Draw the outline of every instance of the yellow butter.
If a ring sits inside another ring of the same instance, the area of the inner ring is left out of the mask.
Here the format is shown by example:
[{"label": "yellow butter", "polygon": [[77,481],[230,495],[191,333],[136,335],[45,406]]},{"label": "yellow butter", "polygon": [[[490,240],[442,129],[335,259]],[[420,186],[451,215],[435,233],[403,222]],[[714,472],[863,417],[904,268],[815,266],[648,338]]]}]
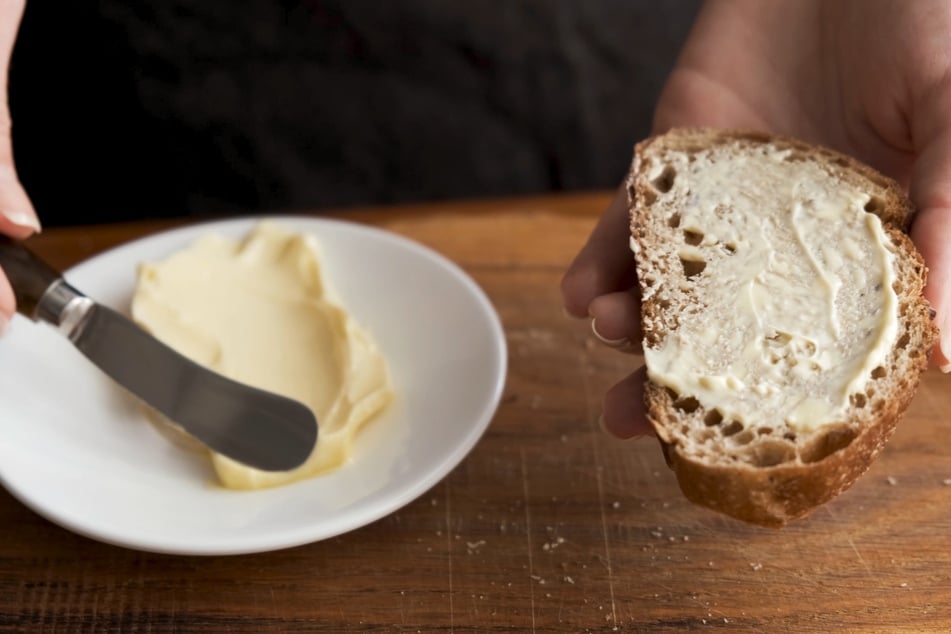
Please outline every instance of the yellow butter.
[{"label": "yellow butter", "polygon": [[757,157],[721,154],[730,150],[713,148],[690,159],[682,154],[671,153],[653,167],[658,173],[670,164],[677,175],[669,192],[658,195],[683,200],[679,223],[694,244],[682,246],[680,257],[687,261],[705,260],[706,268],[693,282],[701,285],[705,274],[713,286],[698,295],[707,303],[698,317],[685,317],[656,347],[645,347],[645,359],[651,381],[696,398],[707,408],[719,410],[724,418],[765,424],[784,423],[796,431],[808,432],[843,415],[852,394],[863,391],[872,371],[884,362],[898,332],[898,301],[894,289],[894,259],[879,217],[864,210],[870,196],[839,181],[811,161],[788,160],[788,151],[764,148]]},{"label": "yellow butter", "polygon": [[244,240],[234,241],[210,234],[162,262],[145,263],[140,268],[131,311],[136,322],[183,355],[230,378],[301,401],[315,413],[319,422],[319,439],[313,452],[303,465],[288,472],[267,472],[253,469],[216,453],[210,455],[221,484],[232,489],[253,489],[281,485],[334,469],[348,461],[355,432],[390,400],[392,392],[385,360],[370,336],[345,312],[323,278],[316,243],[311,237],[291,233],[272,223],[262,222]]}]

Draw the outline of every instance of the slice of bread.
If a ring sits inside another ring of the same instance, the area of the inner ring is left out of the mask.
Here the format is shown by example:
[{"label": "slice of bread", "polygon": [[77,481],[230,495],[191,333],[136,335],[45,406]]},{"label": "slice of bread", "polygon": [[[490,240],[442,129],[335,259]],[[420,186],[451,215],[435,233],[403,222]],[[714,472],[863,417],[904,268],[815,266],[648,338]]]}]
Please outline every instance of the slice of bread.
[{"label": "slice of bread", "polygon": [[702,129],[678,129],[640,142],[626,183],[631,214],[631,240],[642,298],[642,321],[649,380],[645,392],[647,413],[687,499],[744,521],[777,527],[807,514],[851,486],[880,452],[912,398],[936,336],[930,307],[922,295],[927,269],[905,232],[915,211],[899,185],[850,157],[792,139],[756,133]]}]

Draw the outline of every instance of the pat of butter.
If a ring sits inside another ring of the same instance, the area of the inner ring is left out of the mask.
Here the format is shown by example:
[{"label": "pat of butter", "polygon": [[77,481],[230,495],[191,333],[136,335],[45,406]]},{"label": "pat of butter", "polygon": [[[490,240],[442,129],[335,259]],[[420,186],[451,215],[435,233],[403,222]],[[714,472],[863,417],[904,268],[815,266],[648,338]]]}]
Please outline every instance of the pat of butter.
[{"label": "pat of butter", "polygon": [[291,233],[272,223],[262,222],[244,240],[234,241],[210,234],[162,262],[141,264],[132,307],[133,319],[151,333],[187,357],[230,378],[298,400],[312,409],[319,421],[319,438],[314,450],[304,465],[287,472],[259,471],[212,452],[210,456],[221,483],[228,488],[252,489],[281,485],[334,469],[347,462],[355,432],[391,399],[391,386],[384,358],[368,334],[344,311],[322,275],[316,244],[312,237]]},{"label": "pat of butter", "polygon": [[678,246],[681,259],[706,262],[704,274],[693,277],[691,283],[712,285],[697,294],[707,303],[696,317],[684,316],[657,346],[644,348],[649,378],[682,394],[694,396],[706,408],[718,410],[725,420],[734,419],[746,423],[785,424],[795,431],[809,432],[844,415],[852,394],[863,391],[874,369],[882,365],[897,336],[897,298],[893,288],[894,262],[880,218],[864,210],[869,196],[842,183],[811,162],[789,159],[787,152],[764,148],[756,159],[723,156],[724,148],[713,148],[690,159],[671,152],[654,170],[672,166],[677,175],[669,192],[658,195],[683,200],[680,223],[694,245]]}]

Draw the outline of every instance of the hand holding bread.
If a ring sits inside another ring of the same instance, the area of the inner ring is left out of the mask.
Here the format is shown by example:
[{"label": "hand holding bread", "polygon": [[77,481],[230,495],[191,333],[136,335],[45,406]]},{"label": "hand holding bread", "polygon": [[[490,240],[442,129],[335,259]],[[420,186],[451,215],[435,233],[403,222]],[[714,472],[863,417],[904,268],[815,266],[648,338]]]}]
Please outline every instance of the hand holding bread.
[{"label": "hand holding bread", "polygon": [[[826,3],[816,0],[780,3],[710,1],[706,3],[658,104],[654,124],[658,133],[675,127],[762,130],[798,138],[843,152],[841,160],[854,169],[853,156],[894,179],[896,185],[887,187],[898,201],[906,190],[917,211],[912,222],[908,203],[896,204],[904,219],[881,217],[889,235],[904,225],[929,270],[924,295],[934,310],[934,322],[946,339],[929,350],[932,362],[946,369],[951,353],[951,309],[951,71],[951,44],[944,35],[951,29],[951,6],[941,2],[891,3],[871,1]],[[637,280],[629,251],[627,225],[636,201],[623,186],[563,279],[562,290],[566,311],[578,317],[589,317],[598,336],[626,349],[649,333],[653,318],[641,320],[642,280]],[[616,436],[627,437],[649,433],[658,428],[658,404],[666,397],[653,387],[642,367],[605,394],[603,423]],[[763,509],[773,503],[762,498],[753,516],[741,509],[732,514],[762,523],[779,524],[822,502],[813,493],[812,498],[771,512]],[[831,451],[820,463],[831,458],[854,463],[828,470],[844,482],[854,479],[854,464],[867,463],[889,432],[879,425],[880,441],[861,440],[863,458],[852,460],[846,451]],[[916,345],[927,347],[935,339],[930,321],[921,319],[924,304],[911,300]],[[909,385],[885,388],[901,410],[912,392]],[[920,355],[898,374],[913,383],[924,357]],[[659,433],[664,444],[694,442],[670,429]],[[881,47],[875,43],[885,29],[900,47]],[[803,461],[803,449],[797,436],[791,464]],[[813,482],[814,488],[827,494],[844,486]],[[734,500],[723,504],[738,510],[744,503]],[[839,447],[853,447],[860,435]],[[649,417],[645,408],[645,395],[653,411]],[[800,494],[787,491],[781,497],[790,498]],[[810,149],[826,157],[826,150]],[[791,456],[780,448],[779,457]]]},{"label": "hand holding bread", "polygon": [[626,186],[631,214],[632,247],[636,257],[648,378],[644,390],[648,418],[685,493],[690,500],[749,522],[777,526],[804,515],[850,486],[872,463],[911,400],[936,334],[924,296],[925,267],[905,231],[914,209],[896,183],[844,155],[792,140],[757,133],[677,129],[639,144]]}]

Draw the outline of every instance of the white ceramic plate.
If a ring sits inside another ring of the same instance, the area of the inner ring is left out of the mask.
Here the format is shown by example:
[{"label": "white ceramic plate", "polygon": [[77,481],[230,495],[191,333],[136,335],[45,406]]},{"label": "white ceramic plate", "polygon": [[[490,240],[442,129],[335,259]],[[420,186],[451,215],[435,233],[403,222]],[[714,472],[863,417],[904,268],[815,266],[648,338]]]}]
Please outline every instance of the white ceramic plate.
[{"label": "white ceramic plate", "polygon": [[[285,217],[271,219],[317,238],[327,276],[352,314],[375,338],[388,361],[397,397],[382,415],[366,425],[357,436],[352,461],[335,472],[284,487],[252,492],[229,491],[217,486],[206,458],[173,446],[145,419],[138,404],[96,369],[52,327],[17,318],[0,344],[0,480],[14,496],[43,516],[71,530],[102,541],[141,550],[181,554],[232,554],[266,551],[322,540],[363,526],[411,502],[449,473],[477,443],[497,408],[505,379],[506,345],[499,319],[482,290],[454,264],[420,244],[375,228],[327,219]],[[241,237],[254,225],[254,218],[199,225],[155,235],[108,251],[66,272],[65,279],[93,298],[127,313],[138,262],[166,257],[208,232]]]}]

